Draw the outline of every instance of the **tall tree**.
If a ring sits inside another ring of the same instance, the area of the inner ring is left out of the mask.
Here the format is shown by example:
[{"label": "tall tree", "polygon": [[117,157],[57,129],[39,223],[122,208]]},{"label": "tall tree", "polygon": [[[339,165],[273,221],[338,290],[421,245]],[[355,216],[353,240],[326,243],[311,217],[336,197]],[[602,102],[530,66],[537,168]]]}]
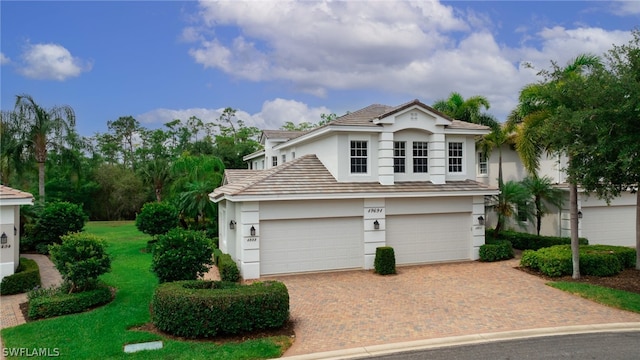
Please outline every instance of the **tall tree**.
[{"label": "tall tree", "polygon": [[490,126],[494,125],[495,121],[485,113],[481,110],[487,110],[490,108],[490,104],[487,98],[479,95],[465,99],[462,95],[456,92],[452,92],[447,99],[442,99],[437,101],[433,104],[433,108],[455,119],[478,124]]},{"label": "tall tree", "polygon": [[231,108],[226,108],[219,118],[217,122],[220,132],[215,138],[215,151],[214,155],[222,160],[226,168],[236,169],[245,167],[242,158],[247,155],[259,149],[260,145],[257,140],[260,133],[259,128],[246,126],[243,120],[237,119],[235,115],[236,110]]},{"label": "tall tree", "polygon": [[124,165],[134,170],[135,170],[135,156],[134,158],[135,147],[134,140],[141,130],[141,126],[137,120],[131,116],[127,116],[125,117],[120,117],[116,120],[107,122],[108,129],[112,131],[114,136],[121,144]]},{"label": "tall tree", "polygon": [[65,147],[70,135],[75,133],[74,129],[76,120],[74,111],[69,105],[57,106],[47,109],[37,104],[33,98],[29,95],[24,94],[16,96],[15,108],[20,120],[23,125],[23,133],[21,139],[24,143],[27,149],[31,151],[38,165],[38,179],[39,199],[43,204],[45,200],[45,166],[49,149],[53,148],[58,149]]}]

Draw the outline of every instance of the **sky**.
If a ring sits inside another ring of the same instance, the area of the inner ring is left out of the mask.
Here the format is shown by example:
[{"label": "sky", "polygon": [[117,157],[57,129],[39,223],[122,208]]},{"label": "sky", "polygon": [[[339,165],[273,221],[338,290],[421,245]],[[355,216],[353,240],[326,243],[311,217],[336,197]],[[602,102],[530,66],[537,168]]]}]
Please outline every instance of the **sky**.
[{"label": "sky", "polygon": [[196,116],[206,122],[216,121],[226,107],[237,109],[237,118],[261,129],[279,129],[285,121],[316,123],[322,113],[341,115],[372,104],[399,105],[417,98],[430,105],[456,91],[466,98],[480,94],[490,101],[489,113],[502,122],[517,103],[520,88],[541,79],[536,72],[549,68],[553,60],[561,66],[582,53],[601,55],[616,45],[626,44],[631,38],[631,30],[640,25],[640,1],[217,1],[5,1],[0,1],[0,109],[13,110],[16,95],[29,94],[44,108],[67,104],[75,110],[78,133],[87,137],[107,130],[107,121],[133,115],[145,128],[160,128],[168,121]]}]

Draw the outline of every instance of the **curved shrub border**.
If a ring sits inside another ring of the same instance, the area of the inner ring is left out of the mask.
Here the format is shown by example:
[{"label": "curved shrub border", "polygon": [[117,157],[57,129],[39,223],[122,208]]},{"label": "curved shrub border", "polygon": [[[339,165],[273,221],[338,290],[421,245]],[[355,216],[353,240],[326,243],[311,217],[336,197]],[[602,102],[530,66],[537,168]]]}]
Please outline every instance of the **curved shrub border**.
[{"label": "curved shrub border", "polygon": [[[512,231],[502,231],[498,237],[499,238],[494,238],[493,233],[493,229],[486,229],[485,234],[486,244],[494,243],[498,240],[506,240],[511,242],[513,248],[521,250],[536,250],[557,245],[566,245],[571,243],[571,239],[567,237],[541,236],[537,235]],[[588,240],[585,238],[580,238],[579,241],[580,245],[588,245]]]},{"label": "curved shrub border", "polygon": [[59,289],[50,290],[44,289],[33,292],[41,294],[30,294],[30,298],[28,304],[28,317],[32,320],[82,312],[96,306],[108,303],[113,299],[111,288],[105,285],[102,285],[95,289],[82,292],[68,294],[63,292]]},{"label": "curved shrub border", "polygon": [[9,276],[5,276],[0,284],[0,295],[8,295],[26,292],[35,288],[36,287],[41,285],[41,281],[38,264],[33,260],[25,258],[20,258],[17,272]]},{"label": "curved shrub border", "polygon": [[[617,274],[626,268],[630,268],[635,267],[636,250],[628,247],[603,245],[580,246],[580,272],[582,275],[603,276],[612,276]],[[526,250],[523,252],[520,264],[533,270],[537,270],[546,275],[552,277],[571,275],[572,271],[572,262],[571,249],[570,245],[559,245],[537,250]]]},{"label": "curved shrub border", "polygon": [[160,284],[154,294],[152,301],[152,322],[158,329],[174,335],[190,338],[202,338],[213,337],[219,334],[239,334],[256,330],[279,328],[283,326],[289,317],[289,296],[287,288],[283,283],[274,281],[258,282],[248,285],[241,285],[234,283],[219,281],[188,280]]},{"label": "curved shrub border", "polygon": [[480,261],[485,262],[493,262],[497,261],[510,259],[514,257],[514,253],[513,248],[511,242],[504,240],[497,240],[489,244],[485,244],[480,247],[479,251],[479,255]]}]

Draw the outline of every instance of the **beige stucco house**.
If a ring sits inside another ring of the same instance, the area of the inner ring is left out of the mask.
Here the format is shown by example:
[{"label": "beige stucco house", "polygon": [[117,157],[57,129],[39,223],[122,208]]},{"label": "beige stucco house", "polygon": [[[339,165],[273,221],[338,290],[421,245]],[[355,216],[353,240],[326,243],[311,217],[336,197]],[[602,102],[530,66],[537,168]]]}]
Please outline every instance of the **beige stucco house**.
[{"label": "beige stucco house", "polygon": [[250,169],[226,170],[222,186],[210,194],[210,199],[218,204],[220,249],[237,261],[244,279],[254,279],[266,275],[342,269],[372,269],[376,247],[394,246],[397,264],[412,264],[477,259],[480,246],[484,244],[485,196],[498,194],[496,187],[476,181],[477,160],[475,142],[478,137],[489,133],[489,128],[452,119],[417,100],[397,106],[372,105],[340,117],[325,125],[306,132],[264,131],[261,140],[264,149],[245,157]]},{"label": "beige stucco house", "polygon": [[7,187],[8,186],[0,185],[0,281],[6,276],[14,274],[19,264],[19,258],[20,252],[19,248],[20,230],[20,205],[33,205],[34,198],[31,194]]}]

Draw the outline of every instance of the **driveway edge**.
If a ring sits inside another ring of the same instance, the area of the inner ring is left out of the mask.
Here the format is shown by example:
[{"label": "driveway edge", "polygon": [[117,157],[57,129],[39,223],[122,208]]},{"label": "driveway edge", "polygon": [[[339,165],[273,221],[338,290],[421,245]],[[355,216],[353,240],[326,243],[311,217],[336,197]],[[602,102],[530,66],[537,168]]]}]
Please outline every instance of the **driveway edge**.
[{"label": "driveway edge", "polygon": [[352,348],[348,349],[284,357],[288,360],[326,360],[349,359],[358,359],[376,355],[382,355],[409,351],[431,349],[444,347],[484,343],[490,342],[531,338],[564,335],[604,332],[640,331],[640,321],[630,323],[615,323],[542,328],[501,332],[458,336],[379,345]]}]

